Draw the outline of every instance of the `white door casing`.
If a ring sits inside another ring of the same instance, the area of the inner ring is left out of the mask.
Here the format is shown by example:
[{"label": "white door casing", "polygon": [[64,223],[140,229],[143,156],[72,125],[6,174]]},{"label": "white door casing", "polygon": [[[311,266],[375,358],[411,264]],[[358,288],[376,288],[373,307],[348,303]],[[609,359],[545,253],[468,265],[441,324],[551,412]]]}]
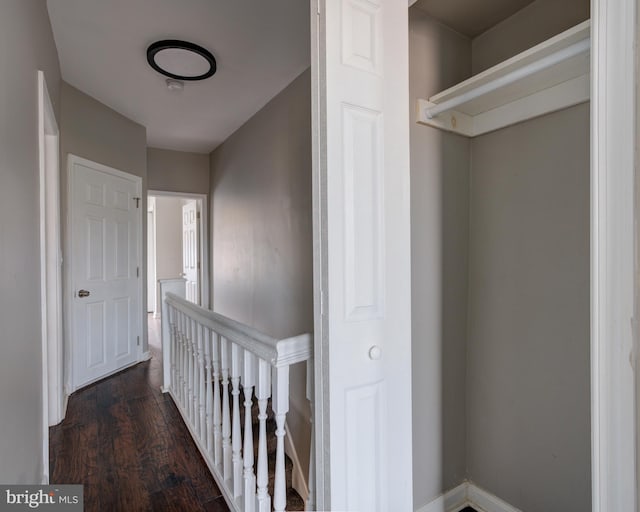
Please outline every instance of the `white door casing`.
[{"label": "white door casing", "polygon": [[60,227],[59,152],[59,130],[48,91],[44,72],[38,70],[38,123],[39,145],[40,229],[40,254],[42,345],[42,390],[43,394],[42,437],[43,444],[42,459],[42,483],[49,484],[49,427],[62,421],[64,414],[64,398],[62,348],[62,280],[61,265],[62,259]]},{"label": "white door casing", "polygon": [[200,304],[199,283],[199,245],[198,206],[196,200],[191,200],[182,206],[182,213],[183,271],[183,276],[186,280],[186,299],[196,304]]},{"label": "white door casing", "polygon": [[148,196],[147,201],[147,312],[153,312],[154,318],[158,318],[160,309],[157,304],[157,289],[156,266],[156,232],[155,219],[156,215],[155,208],[155,197]]},{"label": "white door casing", "polygon": [[69,267],[70,271],[71,337],[72,385],[74,390],[137,362],[141,356],[142,320],[143,316],[141,266],[140,262],[142,225],[141,178],[93,162],[69,155],[69,224],[70,242]]},{"label": "white door casing", "polygon": [[312,44],[314,187],[314,242],[316,398],[318,473],[318,509],[374,511],[412,511],[410,277],[408,38],[408,13],[406,0],[320,0],[312,3]]},{"label": "white door casing", "polygon": [[591,184],[591,403],[592,425],[592,512],[636,511],[638,506],[638,413],[640,409],[637,376],[639,319],[638,314],[638,248],[637,189],[638,127],[635,119],[638,97],[637,40],[638,0],[593,0],[591,10],[592,21]]}]

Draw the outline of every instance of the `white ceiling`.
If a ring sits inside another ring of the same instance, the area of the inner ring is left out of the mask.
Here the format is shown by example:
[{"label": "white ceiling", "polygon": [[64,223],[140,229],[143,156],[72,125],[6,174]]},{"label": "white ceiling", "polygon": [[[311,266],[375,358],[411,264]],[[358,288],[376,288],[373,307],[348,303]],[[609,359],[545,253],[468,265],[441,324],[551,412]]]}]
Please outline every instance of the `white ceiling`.
[{"label": "white ceiling", "polygon": [[[207,153],[216,147],[310,65],[309,22],[309,2],[300,0],[47,0],[48,7],[64,80],[127,117],[147,127],[148,146],[194,152]],[[213,53],[217,61],[217,74],[201,83],[185,83],[184,91],[168,91],[165,78],[150,68],[146,61],[146,47],[160,39],[182,39],[201,45]]]},{"label": "white ceiling", "polygon": [[472,38],[479,35],[533,2],[535,0],[417,0],[415,6],[423,10],[439,21],[460,33]]}]

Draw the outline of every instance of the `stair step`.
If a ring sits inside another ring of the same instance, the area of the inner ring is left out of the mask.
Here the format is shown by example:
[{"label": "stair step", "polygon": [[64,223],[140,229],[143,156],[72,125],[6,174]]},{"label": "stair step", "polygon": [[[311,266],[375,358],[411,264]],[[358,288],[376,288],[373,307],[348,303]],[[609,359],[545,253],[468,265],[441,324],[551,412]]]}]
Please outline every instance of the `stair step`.
[{"label": "stair step", "polygon": [[287,502],[286,511],[305,511],[305,504],[301,496],[290,486],[287,490]]},{"label": "stair step", "polygon": [[[275,479],[275,464],[277,443],[277,439],[275,435],[276,425],[270,399],[269,398],[266,411],[267,415],[266,425],[268,464],[269,471],[268,490],[273,500],[273,494]],[[302,498],[292,486],[293,461],[285,453],[285,477],[287,493],[287,505],[286,509],[289,511],[304,511],[305,504]],[[251,408],[254,460],[254,472],[257,464],[259,433],[259,422],[258,418],[259,410],[257,399],[253,395]],[[244,439],[245,411],[244,404],[245,398],[242,388],[239,395],[240,407],[240,421],[243,439]],[[232,402],[232,398],[230,394],[230,405]]]}]

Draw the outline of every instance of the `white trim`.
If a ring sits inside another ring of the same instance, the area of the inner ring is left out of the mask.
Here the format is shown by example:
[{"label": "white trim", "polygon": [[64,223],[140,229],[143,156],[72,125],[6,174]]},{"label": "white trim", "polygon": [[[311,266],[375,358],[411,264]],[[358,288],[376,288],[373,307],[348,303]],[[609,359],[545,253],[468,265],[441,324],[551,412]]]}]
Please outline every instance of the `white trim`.
[{"label": "white trim", "polygon": [[467,495],[468,482],[464,482],[453,489],[446,492],[417,510],[417,512],[457,512],[468,506]]},{"label": "white trim", "polygon": [[637,128],[635,124],[636,64],[635,58],[636,18],[636,0],[592,0],[592,88],[591,121],[592,136],[591,187],[591,358],[592,464],[592,512],[635,511],[637,506],[636,433],[636,385],[634,371],[636,360],[635,334],[632,327],[635,314],[635,241],[634,220],[635,162],[634,147]]},{"label": "white trim", "polygon": [[[156,218],[155,197],[147,195],[147,238],[146,240],[147,246],[147,305],[146,310],[153,313],[153,318],[159,318],[159,312],[160,308],[158,304],[158,288],[156,266]],[[149,305],[153,306],[149,310]]]},{"label": "white trim", "polygon": [[419,99],[417,103],[418,112],[417,119],[418,123],[438,128],[449,132],[456,133],[472,138],[487,133],[524,121],[532,119],[589,101],[590,97],[590,76],[585,74],[573,79],[561,83],[516,100],[475,115],[470,115],[454,110],[449,110],[431,119],[425,117],[425,109],[436,105],[426,100]]},{"label": "white trim", "polygon": [[467,499],[468,505],[480,512],[521,512],[521,511],[494,495],[478,487],[472,483],[468,483],[467,488]]},{"label": "white trim", "polygon": [[466,481],[453,489],[443,494],[417,510],[416,512],[457,512],[469,506],[477,510],[477,512],[521,512],[520,510],[494,495],[480,488],[471,482]]},{"label": "white trim", "polygon": [[475,137],[514,124],[588,101],[590,94],[589,61],[590,35],[590,21],[587,20],[499,64],[425,100],[418,100],[417,122],[470,137]]},{"label": "white trim", "polygon": [[[119,177],[135,183],[137,196],[142,197],[142,177],[131,174],[75,155],[69,153],[67,161],[67,229],[66,256],[63,261],[66,275],[66,290],[64,294],[64,304],[66,312],[65,316],[69,343],[66,352],[67,376],[66,389],[69,394],[77,390],[75,379],[72,353],[75,349],[73,307],[72,301],[74,287],[73,278],[73,230],[71,225],[74,210],[72,189],[73,183],[73,169],[75,164],[83,165],[107,174]],[[145,325],[147,320],[146,305],[143,300],[144,284],[144,272],[137,281],[138,308],[139,312],[138,334],[141,342],[137,347],[137,359],[132,363],[100,377],[91,382],[102,379],[145,360],[145,353],[143,352]],[[139,209],[139,213],[136,217],[136,224],[138,232],[136,264],[142,269],[146,269],[146,262],[142,262],[143,248],[143,212],[147,213],[143,203]],[[83,383],[83,387],[91,383]]]},{"label": "white trim", "polygon": [[291,460],[293,465],[292,470],[292,487],[302,498],[305,504],[308,498],[309,492],[308,484],[305,478],[296,448],[291,435],[289,434],[290,430],[287,422],[285,419],[285,453]]},{"label": "white trim", "polygon": [[60,225],[59,168],[59,132],[54,110],[48,91],[44,72],[37,71],[38,104],[39,170],[40,273],[42,376],[42,468],[41,482],[45,484],[49,483],[49,426],[60,422],[63,418],[63,407],[64,397],[62,355],[62,312],[61,303],[62,293]]},{"label": "white trim", "polygon": [[311,0],[310,11],[311,62],[312,162],[313,286],[314,329],[313,336],[314,384],[313,382],[314,395],[313,406],[315,455],[315,508],[322,511],[331,505],[330,468],[331,460],[330,451],[329,383],[325,376],[329,364],[328,329],[328,320],[325,309],[324,291],[328,289],[328,257],[327,244],[323,242],[326,237],[327,208],[326,178],[327,156],[326,81],[326,26],[325,17],[320,15],[321,11],[326,10],[326,0]]},{"label": "white trim", "polygon": [[[152,190],[147,190],[147,196],[174,197],[193,199],[197,200],[201,215],[200,218],[200,257],[201,259],[200,284],[202,307],[206,309],[212,309],[212,305],[210,299],[210,284],[209,286],[211,262],[209,258],[208,206],[208,194],[179,192]],[[154,318],[160,317],[161,305],[158,304],[156,310],[158,317],[154,313]]]}]

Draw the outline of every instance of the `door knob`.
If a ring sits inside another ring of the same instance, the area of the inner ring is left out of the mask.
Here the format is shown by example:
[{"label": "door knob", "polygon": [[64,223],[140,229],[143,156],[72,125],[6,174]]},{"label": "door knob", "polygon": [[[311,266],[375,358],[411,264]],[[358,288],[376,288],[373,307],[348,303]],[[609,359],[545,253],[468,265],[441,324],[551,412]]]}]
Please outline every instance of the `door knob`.
[{"label": "door knob", "polygon": [[368,354],[370,359],[373,360],[379,360],[381,356],[381,350],[379,346],[375,345],[370,348],[370,349]]},{"label": "door knob", "polygon": [[83,289],[78,291],[78,297],[82,298],[87,297],[90,295],[90,292],[86,290]]}]

